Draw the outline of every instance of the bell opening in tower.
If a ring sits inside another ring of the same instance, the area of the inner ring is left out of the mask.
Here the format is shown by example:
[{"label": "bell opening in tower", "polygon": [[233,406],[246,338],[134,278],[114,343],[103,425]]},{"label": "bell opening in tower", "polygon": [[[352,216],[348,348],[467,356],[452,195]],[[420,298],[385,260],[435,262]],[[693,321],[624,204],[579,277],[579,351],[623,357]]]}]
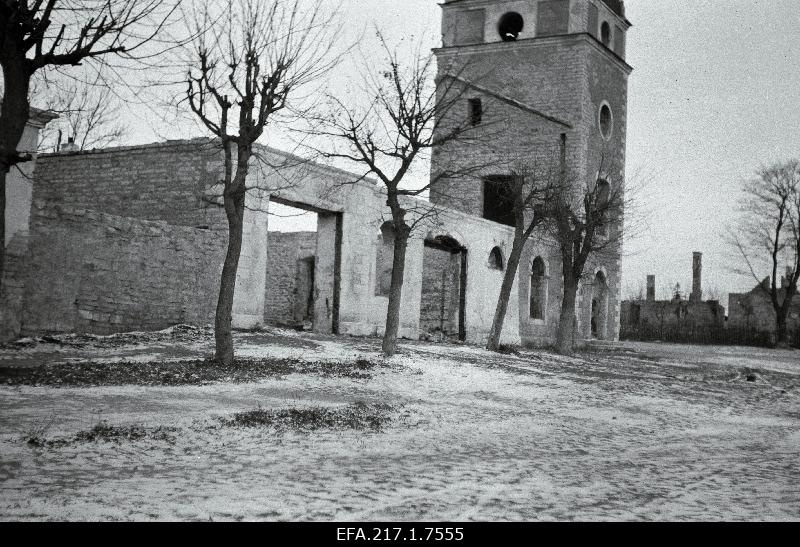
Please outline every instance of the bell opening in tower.
[{"label": "bell opening in tower", "polygon": [[518,12],[508,12],[501,17],[498,26],[498,31],[502,40],[508,42],[517,40],[524,27],[524,19]]}]

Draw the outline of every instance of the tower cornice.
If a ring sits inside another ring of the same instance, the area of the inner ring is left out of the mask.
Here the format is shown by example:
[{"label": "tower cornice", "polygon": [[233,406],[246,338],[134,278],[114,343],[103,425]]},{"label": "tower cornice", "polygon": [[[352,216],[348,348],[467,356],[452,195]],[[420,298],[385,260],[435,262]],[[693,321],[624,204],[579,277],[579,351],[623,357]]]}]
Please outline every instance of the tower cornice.
[{"label": "tower cornice", "polygon": [[433,53],[438,54],[470,55],[483,52],[496,52],[549,46],[567,41],[576,42],[585,41],[592,47],[604,54],[627,75],[633,71],[633,67],[589,33],[572,33],[543,37],[528,38],[509,42],[492,42],[479,44],[461,45],[434,48]]}]

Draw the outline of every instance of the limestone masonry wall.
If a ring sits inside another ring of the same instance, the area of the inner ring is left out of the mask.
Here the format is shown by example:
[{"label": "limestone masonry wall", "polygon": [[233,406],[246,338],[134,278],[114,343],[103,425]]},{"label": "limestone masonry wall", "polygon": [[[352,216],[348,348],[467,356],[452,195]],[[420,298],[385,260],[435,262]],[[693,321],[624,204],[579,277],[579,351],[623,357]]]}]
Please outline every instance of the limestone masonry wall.
[{"label": "limestone masonry wall", "polygon": [[175,225],[226,227],[223,209],[208,204],[202,197],[219,179],[222,167],[219,148],[204,140],[190,141],[172,141],[147,146],[111,148],[95,151],[41,155],[36,164],[34,199],[67,206],[100,211],[110,214],[147,220],[163,220]]},{"label": "limestone masonry wall", "polygon": [[165,222],[144,221],[36,201],[32,209],[32,232],[22,327],[22,334],[54,331],[109,333],[136,330],[156,330],[178,323],[207,324],[213,321],[225,240],[220,232],[169,225]]},{"label": "limestone masonry wall", "polygon": [[296,318],[295,314],[298,298],[304,301],[308,295],[303,291],[304,287],[298,287],[298,261],[315,255],[317,232],[298,232],[294,233],[268,232],[267,265],[265,291],[265,322],[273,324],[287,324],[303,318]]}]

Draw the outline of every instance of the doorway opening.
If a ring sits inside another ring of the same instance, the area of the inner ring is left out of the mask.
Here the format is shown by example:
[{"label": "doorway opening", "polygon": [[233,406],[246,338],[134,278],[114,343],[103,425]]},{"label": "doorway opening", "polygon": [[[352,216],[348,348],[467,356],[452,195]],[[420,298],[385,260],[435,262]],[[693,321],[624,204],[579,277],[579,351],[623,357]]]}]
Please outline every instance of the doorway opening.
[{"label": "doorway opening", "polygon": [[446,236],[425,239],[424,243],[422,292],[419,327],[423,338],[442,340],[466,340],[466,315],[465,311],[467,271],[467,249],[452,237]]},{"label": "doorway opening", "polygon": [[272,195],[269,207],[269,223],[265,293],[265,323],[273,325],[328,334],[338,334],[341,260],[342,214],[323,210],[303,203],[292,202]]}]

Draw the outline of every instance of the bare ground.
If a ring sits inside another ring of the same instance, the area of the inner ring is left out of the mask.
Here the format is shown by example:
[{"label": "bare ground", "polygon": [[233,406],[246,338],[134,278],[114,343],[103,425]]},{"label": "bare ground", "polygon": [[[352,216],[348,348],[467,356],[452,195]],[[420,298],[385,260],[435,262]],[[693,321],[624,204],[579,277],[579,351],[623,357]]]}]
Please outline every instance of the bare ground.
[{"label": "bare ground", "polygon": [[651,344],[605,345],[571,359],[533,350],[501,355],[466,346],[405,343],[401,354],[385,361],[377,356],[378,340],[311,336],[280,330],[237,334],[237,371],[221,371],[204,361],[213,343],[209,331],[177,328],[160,333],[96,337],[66,337],[0,348],[0,519],[109,520],[793,520],[800,518],[800,352]]}]

